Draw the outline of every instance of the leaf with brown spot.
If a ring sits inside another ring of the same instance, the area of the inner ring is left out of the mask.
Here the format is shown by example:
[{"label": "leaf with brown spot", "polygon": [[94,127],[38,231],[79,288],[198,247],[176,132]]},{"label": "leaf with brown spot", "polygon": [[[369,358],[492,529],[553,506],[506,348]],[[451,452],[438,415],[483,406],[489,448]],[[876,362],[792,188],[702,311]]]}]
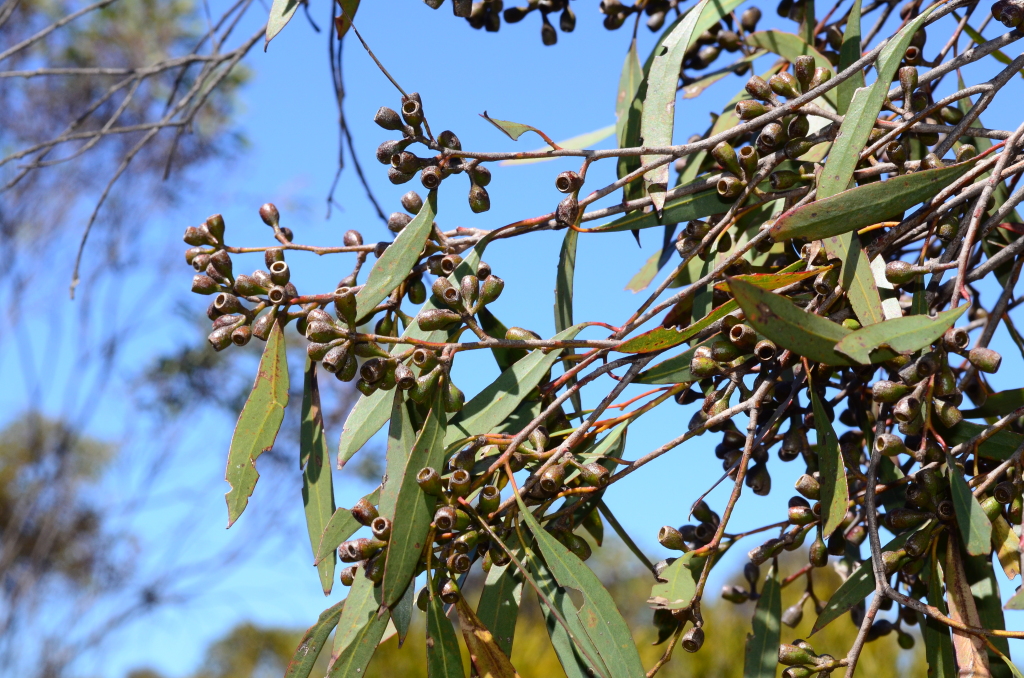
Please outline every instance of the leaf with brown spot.
[{"label": "leaf with brown spot", "polygon": [[461,627],[466,644],[470,654],[470,659],[480,678],[518,678],[518,674],[508,658],[501,650],[490,631],[484,626],[462,596],[460,595],[456,605]]},{"label": "leaf with brown spot", "polygon": [[[947,546],[944,570],[950,618],[971,626],[981,626],[980,620],[975,602],[964,568],[960,552],[960,546],[955,536],[951,533]],[[976,636],[952,629],[954,650],[960,676],[975,676],[979,678],[986,678],[991,675],[985,646],[982,640]]]}]

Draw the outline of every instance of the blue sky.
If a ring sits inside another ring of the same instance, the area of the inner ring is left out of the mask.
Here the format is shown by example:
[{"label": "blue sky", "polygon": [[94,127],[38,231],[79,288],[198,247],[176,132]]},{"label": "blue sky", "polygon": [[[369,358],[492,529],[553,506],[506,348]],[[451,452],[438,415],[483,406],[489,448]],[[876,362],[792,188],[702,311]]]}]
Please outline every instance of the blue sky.
[{"label": "blue sky", "polygon": [[[486,110],[494,117],[532,124],[558,140],[612,125],[619,72],[629,43],[629,28],[606,32],[594,3],[579,3],[577,32],[559,35],[558,47],[546,48],[540,42],[540,21],[535,15],[490,35],[451,17],[450,3],[435,11],[413,0],[365,3],[355,22],[379,58],[407,91],[419,91],[433,130],[453,129],[467,150],[530,150],[542,144],[530,134],[513,143],[477,115]],[[269,232],[256,215],[260,203],[274,201],[300,243],[339,244],[345,229],[359,229],[367,241],[390,239],[348,166],[337,189],[334,215],[325,221],[325,199],[337,162],[337,119],[323,34],[315,34],[300,11],[266,53],[254,52],[247,60],[255,78],[244,92],[241,125],[252,146],[233,164],[207,173],[187,204],[155,219],[165,246],[177,252],[180,231],[217,211],[225,214],[231,244],[269,245]],[[276,540],[263,559],[232,570],[226,580],[188,607],[167,609],[132,626],[100,664],[88,667],[106,678],[118,677],[131,667],[149,665],[175,677],[195,668],[205,644],[241,620],[304,628],[345,593],[340,584],[328,600],[319,589],[304,528]],[[683,446],[615,486],[607,501],[626,528],[653,558],[668,555],[655,540],[660,525],[684,523],[689,504],[721,475],[720,462],[711,455],[719,436],[707,435]],[[623,291],[624,285],[660,245],[660,233],[648,231],[640,249],[628,232],[581,237],[577,259],[575,319],[621,323],[646,296]],[[492,310],[508,325],[522,325],[550,337],[555,269],[562,233],[544,232],[493,244],[484,257],[507,286]],[[473,215],[465,202],[469,183],[457,176],[440,190],[438,223],[446,230],[462,225],[489,229],[552,210],[561,197],[552,184],[557,171],[578,168],[578,161],[564,160],[526,166],[493,168],[490,213]],[[196,525],[189,548],[215,550],[244,530],[259,531],[254,515],[245,515],[231,531],[224,532],[223,461],[233,421],[209,414],[171,444],[190,458],[188,466],[175,467],[173,484],[191,476],[204,491],[192,499]],[[354,39],[345,39],[346,113],[369,181],[386,212],[399,209],[398,198],[419,182],[392,187],[372,151],[391,134],[371,123],[378,106],[398,107],[398,94]],[[753,528],[782,515],[799,468],[771,461],[774,491],[768,498],[745,493],[733,520],[736,528]],[[637,457],[680,434],[692,411],[669,404],[644,417],[629,433],[626,457]],[[697,98],[677,103],[676,141],[707,129],[709,111],[717,111],[742,87],[743,79],[731,75]],[[348,257],[289,256],[295,281],[302,292],[329,291],[350,266]],[[498,375],[489,356],[460,355],[455,380],[470,396]],[[100,435],[122,431],[133,405],[113,395],[94,429]],[[993,345],[1004,353],[1006,364],[993,383],[1005,389],[1021,361],[1002,329]],[[334,471],[338,505],[348,506],[370,488],[342,472]],[[1013,129],[1019,122],[1019,112],[999,104],[983,116],[987,126]],[[713,593],[754,541],[730,552],[708,588]],[[590,170],[587,187],[597,188],[614,179],[614,164],[607,160]],[[191,271],[182,264],[164,277],[164,285],[186,290]],[[638,48],[643,59],[653,45],[654,35],[641,26]],[[998,100],[1005,104],[1020,96],[1021,84],[1017,78]],[[12,375],[22,371],[9,356],[0,356],[0,370]],[[326,1],[312,0],[315,19],[324,27]],[[729,488],[721,487],[708,501],[720,511]],[[154,330],[155,343],[170,347],[177,339]],[[236,269],[249,270],[259,265],[256,258],[236,260]],[[191,296],[185,299],[198,316],[207,301]],[[0,403],[23,400],[25,393],[16,389],[4,395]],[[295,495],[289,518],[301,521],[301,501]],[[762,28],[779,23],[774,11],[766,10]],[[964,72],[969,83],[973,73],[994,73],[992,65]],[[162,525],[156,513],[138,525]],[[594,394],[612,383],[607,379],[595,383]],[[990,304],[998,291],[982,286]],[[1020,620],[1010,613],[1009,625],[1020,629]],[[760,72],[772,62],[764,58],[756,66]],[[329,439],[336,443],[339,430],[328,430]],[[74,317],[69,301],[62,313]],[[251,500],[260,503],[261,486]]]}]

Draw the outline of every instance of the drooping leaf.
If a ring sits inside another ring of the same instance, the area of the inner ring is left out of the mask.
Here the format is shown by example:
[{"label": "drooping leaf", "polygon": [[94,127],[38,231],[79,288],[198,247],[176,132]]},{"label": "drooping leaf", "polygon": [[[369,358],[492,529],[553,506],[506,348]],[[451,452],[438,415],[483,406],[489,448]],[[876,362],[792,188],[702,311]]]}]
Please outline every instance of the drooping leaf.
[{"label": "drooping leaf", "polygon": [[822,317],[804,311],[785,298],[730,277],[730,289],[739,305],[744,311],[748,324],[779,346],[790,350],[813,361],[831,365],[852,365],[852,361],[835,351],[834,346],[852,332],[849,329]]},{"label": "drooping leaf", "polygon": [[396,389],[391,391],[392,406],[385,459],[385,474],[381,487],[379,507],[379,513],[387,517],[393,516],[397,505],[398,496],[403,484],[403,472],[411,455],[411,451],[417,437],[416,415],[415,406],[411,400],[406,400],[402,391]]},{"label": "drooping leaf", "polygon": [[[540,381],[560,356],[561,350],[555,349],[545,354],[540,350],[536,350],[504,372],[494,381],[468,402],[459,414],[449,422],[445,445],[449,445],[460,439],[479,434],[491,432],[512,413]],[[554,340],[572,339],[581,330],[582,326],[574,326],[555,335]]]},{"label": "drooping leaf", "polygon": [[848,189],[791,210],[780,217],[771,228],[771,237],[778,243],[794,238],[821,239],[846,233],[902,215],[909,208],[927,200],[965,174],[974,165],[973,160],[939,169],[927,170],[896,176],[884,181],[874,182]]},{"label": "drooping leaf", "polygon": [[700,192],[673,199],[664,205],[664,210],[660,219],[657,213],[652,212],[634,211],[616,220],[595,228],[591,232],[605,233],[644,229],[671,223],[679,223],[700,219],[723,212],[728,209],[729,203],[723,200],[715,190],[705,190]]},{"label": "drooping leaf", "polygon": [[[840,586],[832,595],[817,618],[811,631],[812,635],[848,611],[869,596],[874,591],[876,586],[871,561],[867,558]],[[907,531],[890,541],[882,547],[883,551],[895,551],[902,547],[913,532]],[[929,523],[925,523],[920,529],[930,529]]]},{"label": "drooping leaf", "polygon": [[[949,627],[929,616],[918,614],[925,644],[926,656],[929,668],[929,678],[956,678],[957,675]],[[947,613],[937,559],[929,559],[930,567],[928,579],[928,588],[927,599],[929,604],[938,609],[943,615]]]},{"label": "drooping leaf", "polygon": [[331,660],[327,672],[328,678],[354,678],[364,673],[387,627],[390,616],[385,609],[383,614],[378,614],[381,602],[380,593],[381,589],[363,575],[362,568],[357,573],[353,584],[350,588],[335,634]]},{"label": "drooping leaf", "polygon": [[284,678],[308,678],[322,650],[331,634],[337,626],[345,603],[344,599],[321,613],[316,623],[307,629],[287,666]]},{"label": "drooping leaf", "polygon": [[[565,140],[555,142],[560,148],[568,150],[579,150],[591,148],[614,134],[616,129],[615,125],[610,125],[600,129],[575,136]],[[545,158],[528,158],[499,161],[498,166],[508,166],[532,164],[554,160],[557,156]],[[550,146],[542,148],[532,150],[532,152],[541,152],[551,150]]]},{"label": "drooping leaf", "polygon": [[792,33],[771,29],[751,33],[746,36],[746,41],[749,45],[763,49],[778,55],[792,63],[800,56],[805,55],[813,56],[815,62],[815,66],[824,68],[834,75],[835,71],[828,59],[797,35]]},{"label": "drooping leaf", "polygon": [[836,345],[836,350],[849,356],[861,364],[871,364],[871,351],[884,345],[899,353],[913,352],[930,345],[947,331],[966,310],[965,305],[940,313],[935,319],[928,316],[909,316],[897,319],[889,320],[864,327],[847,336]]},{"label": "drooping leaf", "polygon": [[301,0],[274,0],[271,8],[266,27],[265,46],[265,52],[270,41],[288,24],[301,3]]},{"label": "drooping leaf", "polygon": [[491,633],[479,620],[464,598],[460,596],[456,605],[462,631],[470,656],[472,664],[480,678],[518,678],[518,674],[508,658],[500,649]]},{"label": "drooping leaf", "polygon": [[[703,0],[687,13],[655,50],[654,57],[648,76],[648,85],[641,118],[640,136],[647,147],[671,146],[672,142],[678,81],[685,53],[701,33],[717,23],[741,3],[737,0]],[[667,163],[646,173],[644,179],[646,190],[651,197],[656,211],[660,213],[665,203],[665,194],[668,186],[669,168]],[[646,164],[659,159],[657,155],[642,155],[641,163]]]},{"label": "drooping leaf", "polygon": [[523,134],[529,131],[535,132],[543,138],[547,138],[545,134],[540,130],[532,126],[520,123],[492,118],[485,112],[479,115],[492,124],[504,133],[510,138],[515,141]]},{"label": "drooping leaf", "polygon": [[849,494],[846,471],[837,436],[808,374],[809,385],[808,392],[812,407],[817,438],[817,449],[820,475],[821,511],[823,522],[822,535],[831,535],[844,519],[848,510]]},{"label": "drooping leaf", "polygon": [[[843,71],[861,57],[861,29],[860,25],[862,0],[855,0],[848,15],[842,44],[840,50],[839,70]],[[857,72],[851,77],[839,84],[836,89],[836,110],[841,115],[846,115],[855,90],[865,86],[865,80],[863,70]]]},{"label": "drooping leaf", "polygon": [[336,39],[341,40],[350,28],[360,4],[360,0],[338,0],[341,8],[341,13],[335,18]]},{"label": "drooping leaf", "polygon": [[963,417],[968,418],[1000,417],[1005,416],[1024,405],[1024,388],[1019,388],[999,392],[989,395],[983,404],[979,407],[963,411]]},{"label": "drooping leaf", "polygon": [[427,665],[427,678],[465,678],[465,673],[462,661],[462,657],[456,633],[452,623],[444,613],[444,606],[439,596],[435,595],[428,600],[426,615],[427,619],[426,633]]},{"label": "drooping leaf", "polygon": [[649,606],[655,609],[684,610],[688,609],[696,592],[697,583],[707,557],[694,557],[694,552],[687,552],[680,556],[658,576],[666,582],[655,584],[652,588],[650,597],[647,602]]},{"label": "drooping leaf", "polygon": [[643,678],[645,673],[629,629],[608,592],[597,577],[582,561],[542,528],[517,495],[520,513],[534,537],[546,564],[560,586],[577,590],[582,594],[584,601],[579,613],[588,635],[599,650],[602,659],[612,676],[627,678]]},{"label": "drooping leaf", "polygon": [[837,259],[841,262],[842,274],[840,281],[842,288],[846,290],[849,301],[860,323],[864,326],[882,322],[885,318],[881,297],[876,284],[873,270],[857,234],[851,232],[826,238],[822,241],[828,257],[833,260]]},{"label": "drooping leaf", "polygon": [[974,496],[962,473],[955,464],[953,458],[947,453],[947,465],[952,498],[961,535],[968,554],[973,555],[983,555],[991,552],[992,524],[977,500]]},{"label": "drooping leaf", "polygon": [[[710,312],[699,320],[684,328],[657,328],[632,338],[621,345],[616,350],[626,353],[645,353],[670,348],[686,341],[739,308],[735,301],[730,300]],[[772,290],[787,286],[818,274],[825,269],[813,269],[809,271],[792,272],[773,274],[755,274],[738,276],[734,278],[751,284],[761,289]],[[720,283],[715,287],[728,289],[728,283]]]},{"label": "drooping leaf", "polygon": [[[579,233],[573,229],[567,229],[560,252],[556,276],[554,315],[556,332],[562,332],[573,325],[573,301],[574,277],[577,245]],[[570,398],[572,405],[577,412],[582,410],[581,398],[578,391],[572,394]],[[569,359],[574,353],[574,349],[567,349],[562,352],[563,363],[568,370],[571,365]],[[571,386],[575,381],[574,377],[567,385]]]},{"label": "drooping leaf", "polygon": [[410,582],[404,593],[396,604],[391,607],[391,619],[398,637],[398,647],[401,648],[404,644],[409,631],[412,620],[416,592],[414,582]]},{"label": "drooping leaf", "polygon": [[[963,557],[964,569],[977,610],[980,626],[990,629],[1006,629],[1006,622],[1002,608],[999,586],[992,560],[989,556]],[[1008,639],[996,636],[989,639],[995,648],[988,647],[986,652],[988,657],[992,678],[1010,678],[1013,672],[997,660],[999,653],[1008,654],[1010,651]]]},{"label": "drooping leaf", "polygon": [[437,190],[430,190],[427,195],[419,212],[398,235],[374,264],[363,286],[357,294],[357,319],[362,319],[403,282],[415,265],[432,230],[432,226],[437,213]]},{"label": "drooping leaf", "polygon": [[228,456],[225,479],[232,487],[225,495],[228,512],[228,528],[236,521],[245,509],[259,477],[255,464],[258,457],[272,448],[281,425],[289,397],[289,379],[284,334],[280,324],[275,323],[265,346],[253,388],[239,416],[232,438]]},{"label": "drooping leaf", "polygon": [[884,102],[893,79],[913,36],[924,23],[933,10],[933,6],[925,10],[889,40],[881,52],[875,64],[878,78],[871,86],[857,90],[854,94],[838,135],[819,178],[817,189],[817,200],[825,199],[844,191],[848,188],[859,160],[860,153],[864,148]]},{"label": "drooping leaf", "polygon": [[[504,565],[492,565],[487,575],[477,608],[477,616],[485,626],[492,631],[496,643],[507,656],[511,655],[516,623],[521,602],[524,579],[521,572],[511,562]],[[517,559],[522,553],[521,549],[517,553]]]},{"label": "drooping leaf", "polygon": [[437,498],[424,492],[415,480],[418,472],[425,467],[441,469],[444,461],[444,441],[446,426],[446,416],[441,398],[442,387],[439,386],[432,406],[403,466],[391,467],[389,457],[388,478],[385,488],[394,480],[400,483],[394,506],[386,505],[387,492],[382,496],[381,514],[392,518],[392,527],[382,587],[382,600],[385,605],[392,607],[409,587],[425,546]]},{"label": "drooping leaf", "polygon": [[[303,482],[302,495],[309,538],[315,559],[323,535],[336,510],[330,461],[324,432],[317,377],[316,364],[307,359],[304,381],[304,391],[301,414],[300,437],[300,467],[303,471]],[[324,594],[328,595],[332,591],[336,561],[336,552],[332,549],[329,555],[317,563],[318,572]]]},{"label": "drooping leaf", "polygon": [[[490,336],[499,339],[504,339],[508,329],[504,324],[485,307],[477,312],[477,317],[484,332]],[[492,354],[500,370],[504,371],[529,354],[525,349],[504,348],[491,348]]]},{"label": "drooping leaf", "polygon": [[[350,510],[343,508],[338,508],[331,517],[324,529],[318,543],[314,563],[317,564],[337,550],[340,544],[350,538],[362,525],[352,517]],[[363,498],[375,506],[379,501],[380,487]]]},{"label": "drooping leaf", "polygon": [[744,667],[744,678],[774,678],[776,674],[781,631],[781,588],[776,569],[773,565],[764,583],[754,612],[752,633],[747,635],[746,641]]},{"label": "drooping leaf", "polygon": [[[360,397],[346,419],[339,442],[338,468],[342,468],[347,461],[375,434],[379,431],[388,420],[392,409],[392,392],[379,389],[371,395]],[[448,278],[457,287],[464,275],[475,274],[482,255],[490,239],[485,237],[474,249],[470,251],[463,261]],[[440,341],[447,335],[444,331],[435,331],[427,332],[420,329],[418,323],[411,323],[402,334],[403,338],[422,339],[428,341]],[[420,310],[437,308],[431,295]],[[404,344],[396,344],[391,352],[398,353],[405,350]]]},{"label": "drooping leaf", "polygon": [[1015,579],[1020,573],[1020,562],[1019,539],[1008,522],[1002,515],[998,515],[992,522],[992,544],[997,553],[998,559],[1008,579]]},{"label": "drooping leaf", "polygon": [[[947,543],[944,570],[948,606],[950,618],[975,627],[981,626],[975,601],[964,568],[958,540],[951,536]],[[983,641],[975,636],[952,629],[952,644],[960,676],[980,675],[985,676],[990,675],[987,653]]]}]

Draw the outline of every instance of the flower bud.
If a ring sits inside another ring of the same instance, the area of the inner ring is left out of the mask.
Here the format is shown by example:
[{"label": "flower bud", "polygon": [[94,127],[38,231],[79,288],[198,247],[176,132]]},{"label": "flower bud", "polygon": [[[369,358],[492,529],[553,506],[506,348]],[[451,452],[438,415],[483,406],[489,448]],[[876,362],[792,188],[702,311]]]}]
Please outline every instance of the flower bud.
[{"label": "flower bud", "polygon": [[939,420],[945,428],[953,428],[963,420],[963,416],[961,412],[955,405],[940,398],[933,398],[932,403],[932,412]]},{"label": "flower bud", "polygon": [[749,33],[754,32],[761,17],[761,11],[757,6],[752,6],[743,11],[740,17],[740,24],[744,31]]},{"label": "flower bud", "polygon": [[786,644],[782,644],[779,648],[779,663],[787,666],[810,665],[816,665],[818,658],[812,651],[796,645]]},{"label": "flower bud", "polygon": [[444,408],[447,413],[455,413],[461,411],[465,403],[465,394],[453,384],[450,379],[447,380],[446,387],[443,393]]},{"label": "flower bud", "polygon": [[752,75],[748,80],[745,86],[745,90],[756,99],[766,102],[770,102],[774,100],[774,96],[769,85],[764,79],[756,75]]},{"label": "flower bud", "polygon": [[191,291],[198,294],[209,295],[215,294],[221,291],[220,285],[210,277],[204,274],[198,274],[193,277]]},{"label": "flower bud", "polygon": [[477,213],[482,213],[490,210],[490,204],[489,195],[487,191],[484,187],[474,183],[469,190],[468,201],[472,212]]},{"label": "flower bud", "polygon": [[456,312],[446,309],[427,309],[420,312],[416,318],[416,322],[422,331],[430,331],[446,329],[461,321],[461,316]]},{"label": "flower bud", "polygon": [[802,92],[807,92],[810,88],[810,83],[814,76],[815,62],[813,56],[802,55],[797,57],[793,65],[793,73],[799,85]]},{"label": "flower bud", "polygon": [[781,96],[791,99],[797,98],[800,94],[798,82],[794,76],[787,72],[781,72],[772,76],[769,80],[769,85],[772,91]]},{"label": "flower bud", "polygon": [[412,217],[410,215],[400,212],[393,212],[388,219],[387,226],[389,230],[395,233],[399,233],[412,221]]},{"label": "flower bud", "polygon": [[800,139],[793,139],[787,142],[784,148],[784,153],[787,159],[792,160],[796,160],[811,150],[817,144],[805,138]]},{"label": "flower bud", "polygon": [[829,81],[832,76],[832,72],[826,68],[822,67],[816,67],[814,70],[814,74],[808,87],[808,90],[812,90]]},{"label": "flower bud", "polygon": [[806,115],[798,115],[792,119],[786,128],[787,136],[794,139],[806,137],[809,132],[809,122]]},{"label": "flower bud", "polygon": [[711,154],[722,168],[736,176],[742,175],[742,169],[737,158],[736,152],[729,143],[723,141],[718,144],[712,149]]},{"label": "flower bud", "polygon": [[753,100],[740,100],[735,107],[735,113],[741,120],[746,121],[755,119],[767,113],[768,107],[763,103]]},{"label": "flower bud", "polygon": [[216,243],[222,243],[225,231],[225,223],[221,214],[215,214],[209,217],[208,217],[204,224]]},{"label": "flower bud", "polygon": [[809,563],[814,567],[823,567],[827,565],[829,552],[819,532],[814,542],[810,545],[808,553],[809,559]]},{"label": "flower bud", "polygon": [[968,358],[969,362],[982,372],[991,373],[997,372],[1001,363],[1001,356],[997,351],[982,347],[978,347],[971,350],[968,354]]}]

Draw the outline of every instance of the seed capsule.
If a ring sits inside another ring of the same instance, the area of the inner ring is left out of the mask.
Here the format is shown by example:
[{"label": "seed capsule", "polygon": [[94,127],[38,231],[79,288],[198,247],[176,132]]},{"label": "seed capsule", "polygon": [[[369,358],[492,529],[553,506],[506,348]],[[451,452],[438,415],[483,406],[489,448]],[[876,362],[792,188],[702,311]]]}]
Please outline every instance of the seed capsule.
[{"label": "seed capsule", "polygon": [[1001,356],[997,351],[982,347],[978,347],[971,350],[968,354],[968,358],[969,362],[982,372],[991,373],[997,372],[1001,363]]},{"label": "seed capsule", "polygon": [[444,494],[442,481],[440,476],[436,470],[429,467],[425,467],[416,475],[416,480],[421,489],[427,494],[436,497],[440,497]]},{"label": "seed capsule", "polygon": [[774,100],[771,88],[765,80],[759,76],[753,75],[748,80],[745,86],[745,90],[752,96],[761,101],[770,102]]},{"label": "seed capsule", "polygon": [[490,204],[489,195],[487,191],[484,187],[477,184],[473,184],[470,189],[468,196],[469,206],[474,213],[482,213],[490,210]]},{"label": "seed capsule", "polygon": [[681,644],[685,652],[694,653],[700,650],[704,642],[705,635],[702,628],[698,627],[691,627],[683,636],[681,640]]},{"label": "seed capsule", "polygon": [[768,107],[764,104],[758,101],[752,100],[742,100],[736,104],[735,111],[737,116],[744,121],[753,120],[768,112]]},{"label": "seed capsule", "polygon": [[791,99],[797,98],[800,94],[798,82],[794,76],[787,72],[783,72],[773,75],[768,81],[771,89],[778,95]]},{"label": "seed capsule", "polygon": [[555,182],[556,189],[560,192],[568,194],[579,190],[583,182],[581,177],[575,171],[564,171],[557,176]]},{"label": "seed capsule", "polygon": [[671,550],[684,551],[688,550],[685,544],[682,536],[680,532],[671,526],[663,526],[659,531],[658,536],[658,540],[661,545]]}]

